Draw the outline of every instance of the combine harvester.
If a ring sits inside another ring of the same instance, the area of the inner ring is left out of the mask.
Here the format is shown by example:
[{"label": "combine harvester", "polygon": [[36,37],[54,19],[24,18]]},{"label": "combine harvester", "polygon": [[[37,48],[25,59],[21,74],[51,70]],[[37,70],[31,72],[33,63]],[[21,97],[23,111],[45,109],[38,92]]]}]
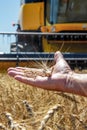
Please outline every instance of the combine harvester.
[{"label": "combine harvester", "polygon": [[1,54],[0,57],[0,63],[9,62],[11,67],[12,62],[17,63],[14,65],[22,65],[27,62],[32,61],[53,61],[54,57],[54,53],[58,50],[62,52],[65,58],[70,65],[73,69],[76,67],[80,69],[86,69],[87,67],[87,0],[81,1],[83,0],[20,0],[20,5],[19,18],[17,24],[14,24],[14,26],[17,26],[17,32],[15,33],[0,33],[2,35],[13,35],[17,38],[15,43],[11,43],[10,49],[10,53],[8,54]]}]

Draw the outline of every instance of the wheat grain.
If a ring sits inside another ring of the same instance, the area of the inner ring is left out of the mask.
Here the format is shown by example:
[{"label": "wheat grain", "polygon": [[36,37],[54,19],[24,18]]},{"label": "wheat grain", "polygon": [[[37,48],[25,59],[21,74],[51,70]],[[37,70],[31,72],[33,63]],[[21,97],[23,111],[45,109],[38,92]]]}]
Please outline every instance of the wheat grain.
[{"label": "wheat grain", "polygon": [[40,69],[39,67],[38,69],[34,68],[26,68],[23,70],[22,70],[25,76],[29,77],[36,78],[36,76],[40,76],[45,77],[45,76],[50,77],[51,76],[53,71],[53,67],[50,68],[46,65],[42,65],[44,66]]}]

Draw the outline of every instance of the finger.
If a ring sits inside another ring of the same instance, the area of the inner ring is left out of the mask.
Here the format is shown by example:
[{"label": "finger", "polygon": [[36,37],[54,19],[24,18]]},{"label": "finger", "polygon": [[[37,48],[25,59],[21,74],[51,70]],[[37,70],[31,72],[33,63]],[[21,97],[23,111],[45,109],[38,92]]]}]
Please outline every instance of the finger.
[{"label": "finger", "polygon": [[17,70],[22,70],[22,71],[31,69],[27,67],[16,67]]},{"label": "finger", "polygon": [[7,70],[8,72],[9,73],[13,71],[17,72],[18,74],[18,72],[21,73],[19,72],[27,74],[32,73],[33,74],[35,72],[42,72],[42,70],[41,69],[31,68],[20,67],[16,67],[14,68],[12,67]]},{"label": "finger", "polygon": [[8,75],[13,76],[11,77],[16,77],[14,76],[19,75],[27,77],[36,78],[34,77],[41,75],[39,76],[44,76],[44,72],[40,69],[36,69],[32,68],[34,69],[30,68],[26,68],[28,69],[23,68],[23,69],[20,67],[16,67],[18,68],[10,68],[8,71]]},{"label": "finger", "polygon": [[24,76],[24,73],[19,71],[11,70],[9,72],[8,70],[8,75],[13,76],[11,77],[15,77],[17,75]]},{"label": "finger", "polygon": [[54,58],[57,64],[58,63],[60,66],[64,65],[62,66],[66,66],[70,68],[68,64],[64,58],[61,52],[59,51],[57,51],[54,56]]},{"label": "finger", "polygon": [[14,68],[18,71],[29,72],[42,72],[44,70],[42,69],[34,68],[22,67],[18,67]]},{"label": "finger", "polygon": [[[43,88],[43,89],[50,89],[50,85],[48,80],[48,77],[41,77],[41,76],[39,76],[35,78],[29,78],[30,77],[20,76],[20,75],[17,75],[15,77],[15,79],[23,83],[28,84],[28,85],[34,86],[34,87]],[[49,84],[49,85],[48,85]],[[49,87],[48,87],[49,86]]]},{"label": "finger", "polygon": [[54,77],[43,77],[39,76],[35,78],[30,78],[23,76],[16,75],[15,78],[17,80],[23,83],[30,85],[34,87],[36,87],[48,90],[56,90],[61,91],[62,90],[63,91],[65,83],[65,76],[63,76],[60,74],[56,75],[52,76]]},{"label": "finger", "polygon": [[64,64],[68,66],[68,65],[61,52],[57,51],[54,56],[54,58],[56,62],[57,63]]},{"label": "finger", "polygon": [[20,72],[24,70],[14,67],[10,67],[10,69],[9,67],[7,71],[9,72],[10,71],[20,71]]},{"label": "finger", "polygon": [[59,73],[68,73],[72,71],[70,67],[64,58],[61,52],[60,53],[59,51],[55,53],[54,58],[56,62],[56,63],[53,68],[52,74]]},{"label": "finger", "polygon": [[11,67],[6,70],[9,71],[16,69],[13,67]]},{"label": "finger", "polygon": [[30,68],[22,67],[10,67],[10,69],[9,67],[7,71],[15,70],[16,71],[21,71],[28,70]]},{"label": "finger", "polygon": [[42,89],[51,90],[55,90],[55,81],[52,81],[50,77],[43,77],[39,76],[35,78],[30,78],[23,76],[16,75],[15,78],[17,80],[28,85],[30,85],[34,87],[37,87]]},{"label": "finger", "polygon": [[54,60],[56,61],[62,58],[63,58],[63,56],[61,52],[59,51],[57,51],[54,55]]}]

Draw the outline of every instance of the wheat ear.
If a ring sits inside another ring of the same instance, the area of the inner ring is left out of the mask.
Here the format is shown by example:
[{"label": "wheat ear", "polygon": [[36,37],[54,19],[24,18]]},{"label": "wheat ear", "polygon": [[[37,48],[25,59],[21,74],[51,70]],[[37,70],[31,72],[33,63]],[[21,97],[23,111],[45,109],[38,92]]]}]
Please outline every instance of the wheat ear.
[{"label": "wheat ear", "polygon": [[33,113],[32,107],[25,99],[23,102],[26,108],[26,109],[30,116],[34,116],[34,111]]},{"label": "wheat ear", "polygon": [[1,123],[0,124],[0,129],[7,130],[5,126]]},{"label": "wheat ear", "polygon": [[12,130],[17,129],[18,129],[18,128],[22,130],[26,130],[26,128],[25,128],[17,123],[17,122],[14,121],[11,114],[6,112],[5,115],[6,116],[8,120],[8,124],[9,126]]},{"label": "wheat ear", "polygon": [[45,127],[47,122],[49,119],[50,118],[52,117],[56,110],[57,111],[61,106],[60,105],[56,105],[48,111],[46,116],[45,116],[41,122],[41,124],[38,130],[44,130]]}]

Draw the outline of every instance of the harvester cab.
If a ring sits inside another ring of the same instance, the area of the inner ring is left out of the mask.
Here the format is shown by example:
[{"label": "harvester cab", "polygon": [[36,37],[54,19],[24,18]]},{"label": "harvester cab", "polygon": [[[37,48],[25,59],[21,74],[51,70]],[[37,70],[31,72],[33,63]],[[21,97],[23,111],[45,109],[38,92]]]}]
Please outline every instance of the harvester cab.
[{"label": "harvester cab", "polygon": [[[47,25],[41,27],[41,31],[44,32],[51,33],[55,33],[55,35],[49,36],[47,40],[47,43],[49,43],[49,45],[47,44],[44,44],[44,49],[45,50],[47,51],[47,46],[50,46],[49,47],[51,51],[61,50],[62,52],[77,53],[86,53],[87,51],[87,35],[86,37],[87,29],[87,1],[85,0],[84,1],[80,0],[56,0],[52,1],[52,0],[47,2],[50,3],[47,5],[50,5],[48,9],[47,7],[47,20],[49,24],[50,25],[45,24]],[[61,35],[56,35],[58,33]],[[85,33],[84,35],[82,34]]]}]

